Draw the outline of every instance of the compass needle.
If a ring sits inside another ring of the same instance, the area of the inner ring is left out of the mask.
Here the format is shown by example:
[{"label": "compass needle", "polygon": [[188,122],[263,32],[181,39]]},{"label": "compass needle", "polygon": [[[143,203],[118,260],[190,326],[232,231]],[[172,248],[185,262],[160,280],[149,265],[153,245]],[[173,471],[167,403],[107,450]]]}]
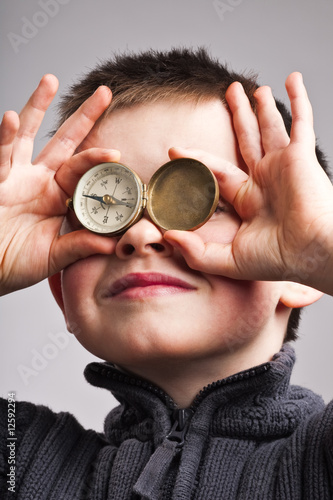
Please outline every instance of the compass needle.
[{"label": "compass needle", "polygon": [[84,194],[81,196],[87,197],[85,198],[90,198],[100,202],[101,203],[105,203],[104,199],[102,198],[104,197],[100,197],[96,195],[90,195]]}]

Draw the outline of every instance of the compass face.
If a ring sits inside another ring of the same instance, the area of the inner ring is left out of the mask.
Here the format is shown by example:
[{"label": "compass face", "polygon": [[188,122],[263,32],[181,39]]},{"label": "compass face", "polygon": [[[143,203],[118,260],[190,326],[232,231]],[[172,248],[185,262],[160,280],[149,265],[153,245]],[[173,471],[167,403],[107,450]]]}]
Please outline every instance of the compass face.
[{"label": "compass face", "polygon": [[140,180],[136,174],[131,170],[123,165],[116,163],[105,163],[96,166],[86,172],[80,180],[73,196],[73,207],[77,217],[83,226],[91,231],[102,234],[116,234],[124,230],[136,220],[141,211],[142,197],[142,185]]}]

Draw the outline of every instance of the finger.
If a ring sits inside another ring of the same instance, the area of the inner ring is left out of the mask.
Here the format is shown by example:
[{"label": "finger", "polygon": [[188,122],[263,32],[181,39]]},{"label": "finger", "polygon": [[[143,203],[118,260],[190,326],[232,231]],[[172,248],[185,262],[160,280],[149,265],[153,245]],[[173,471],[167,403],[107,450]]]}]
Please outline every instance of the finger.
[{"label": "finger", "polygon": [[255,166],[263,157],[263,152],[261,142],[261,136],[257,119],[252,109],[248,98],[245,93],[242,85],[238,82],[235,82],[228,87],[226,94],[226,99],[233,116],[234,127],[242,157],[251,171]]},{"label": "finger", "polygon": [[43,163],[51,169],[56,170],[69,158],[71,157],[79,145],[90,131],[98,119],[103,113],[109,105],[111,101],[111,92],[109,88],[105,86],[101,86],[83,103],[77,111],[66,120],[36,159],[34,163]]},{"label": "finger", "polygon": [[53,75],[45,75],[41,80],[37,88],[33,93],[29,100],[19,115],[20,119],[20,126],[15,141],[13,151],[13,162],[20,164],[25,164],[30,163],[33,151],[33,146],[35,137],[44,117],[45,113],[52,101],[58,89],[58,79]]},{"label": "finger", "polygon": [[195,270],[211,274],[221,275],[236,279],[240,277],[232,252],[232,244],[223,244],[211,242],[205,243],[197,233],[193,232],[169,230],[163,235],[167,242],[180,251],[189,267]]},{"label": "finger", "polygon": [[117,242],[116,238],[110,238],[92,233],[85,229],[62,235],[55,240],[51,250],[50,266],[49,275],[55,274],[70,265],[81,259],[97,254],[109,255],[113,253]]},{"label": "finger", "polygon": [[73,156],[65,163],[62,166],[57,172],[55,178],[61,188],[65,191],[68,196],[72,196],[75,188],[79,180],[84,173],[92,167],[101,163],[110,162],[116,162],[120,161],[120,152],[116,150],[102,150],[98,148],[93,148],[79,153]]},{"label": "finger", "polygon": [[286,87],[290,101],[292,117],[291,138],[291,142],[306,144],[312,148],[315,146],[315,136],[313,128],[313,114],[312,109],[303,81],[302,75],[298,71],[288,76],[286,83]]},{"label": "finger", "polygon": [[[187,148],[172,147],[169,151],[169,155],[171,159],[175,159],[185,157],[193,158],[205,164],[214,174],[218,183],[221,196],[228,202],[233,205],[240,190],[248,180],[249,178],[248,174],[232,163],[202,150]],[[237,212],[237,207],[235,207],[235,208]]]},{"label": "finger", "polygon": [[254,94],[257,104],[257,112],[263,149],[267,153],[287,147],[290,141],[289,137],[287,132],[281,115],[276,106],[270,87],[264,86],[257,89]]},{"label": "finger", "polygon": [[14,141],[19,128],[19,118],[16,112],[12,111],[9,111],[4,114],[2,122],[0,128],[0,182],[4,181],[7,177],[10,171],[11,165],[11,159]]}]

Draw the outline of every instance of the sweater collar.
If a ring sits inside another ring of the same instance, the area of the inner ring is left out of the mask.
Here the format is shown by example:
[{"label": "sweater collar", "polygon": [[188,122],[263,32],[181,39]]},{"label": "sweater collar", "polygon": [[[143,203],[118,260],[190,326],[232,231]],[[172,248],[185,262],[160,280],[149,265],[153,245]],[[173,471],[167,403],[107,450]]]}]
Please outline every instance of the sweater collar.
[{"label": "sweater collar", "polygon": [[[190,409],[192,414],[191,427],[199,432],[206,432],[214,435],[258,439],[290,435],[299,423],[321,405],[325,403],[310,391],[289,385],[291,373],[295,360],[295,351],[289,344],[285,344],[271,361],[215,382],[204,388],[196,397]],[[121,372],[111,364],[94,362],[88,365],[85,371],[85,376],[88,382],[95,386],[105,388],[111,391],[122,405],[111,411],[106,420],[105,427],[106,436],[114,442],[119,442],[128,437],[134,437],[139,432],[141,440],[149,439],[153,435],[157,445],[169,431],[172,425],[172,413],[176,408],[175,403],[164,391],[147,381]]]}]

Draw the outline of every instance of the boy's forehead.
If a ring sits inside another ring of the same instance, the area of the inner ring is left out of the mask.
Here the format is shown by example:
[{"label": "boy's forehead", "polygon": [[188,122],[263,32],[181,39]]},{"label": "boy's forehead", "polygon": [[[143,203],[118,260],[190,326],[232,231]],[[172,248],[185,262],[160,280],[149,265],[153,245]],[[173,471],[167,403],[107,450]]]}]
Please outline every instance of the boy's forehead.
[{"label": "boy's forehead", "polygon": [[237,144],[233,130],[231,116],[220,100],[215,99],[198,103],[166,100],[154,103],[136,105],[132,107],[113,111],[96,125],[81,146],[80,150],[95,147],[118,149],[121,153],[121,162],[133,169],[139,174],[144,182],[148,181],[153,173],[164,163],[169,161],[168,150],[174,146],[188,148],[201,149],[237,164]]}]

